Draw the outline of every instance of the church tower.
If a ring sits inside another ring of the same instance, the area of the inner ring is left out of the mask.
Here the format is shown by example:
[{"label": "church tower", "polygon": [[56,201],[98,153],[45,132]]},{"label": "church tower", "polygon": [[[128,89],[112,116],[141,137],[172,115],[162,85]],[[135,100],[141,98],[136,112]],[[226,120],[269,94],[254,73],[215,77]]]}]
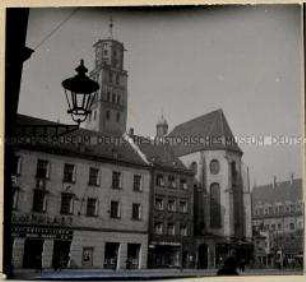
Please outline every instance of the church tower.
[{"label": "church tower", "polygon": [[92,111],[85,124],[85,128],[103,133],[117,134],[121,135],[126,131],[127,111],[127,72],[124,68],[124,47],[122,43],[113,39],[113,23],[111,18],[109,27],[110,29],[108,38],[100,40],[93,45],[95,49],[95,67],[91,74],[91,78],[98,82],[100,87],[95,100],[92,106]]},{"label": "church tower", "polygon": [[156,137],[163,137],[167,135],[168,133],[168,125],[167,121],[164,117],[163,114],[162,114],[160,119],[158,121],[156,127]]}]

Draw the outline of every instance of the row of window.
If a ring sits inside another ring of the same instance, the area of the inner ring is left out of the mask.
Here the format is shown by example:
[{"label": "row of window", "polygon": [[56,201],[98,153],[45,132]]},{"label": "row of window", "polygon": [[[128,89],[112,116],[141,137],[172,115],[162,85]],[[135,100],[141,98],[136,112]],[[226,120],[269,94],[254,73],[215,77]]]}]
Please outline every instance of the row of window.
[{"label": "row of window", "polygon": [[[120,255],[120,250],[122,250],[120,242],[106,242],[104,246],[104,260],[103,267],[107,269],[116,269]],[[129,269],[135,269],[139,268],[140,256],[141,248],[141,244],[129,243],[128,242],[127,247],[126,267]],[[83,247],[83,255],[82,262],[83,266],[88,267],[93,267],[94,253],[95,247]]]},{"label": "row of window", "polygon": [[[167,227],[164,231],[164,223],[162,222],[155,222],[154,225],[154,233],[158,235],[164,235],[164,234],[172,236],[178,235],[180,234],[182,236],[188,236],[188,229],[187,224],[180,224],[180,227],[178,231],[175,223],[169,223],[168,222]],[[178,233],[179,230],[179,234]]]},{"label": "row of window", "polygon": [[[173,175],[169,175],[167,179],[167,183],[165,180],[165,176],[161,174],[158,174],[156,177],[156,181],[155,181],[157,186],[162,187],[169,186],[167,187],[173,188],[177,188],[177,181],[175,176]],[[179,182],[180,188],[186,190],[188,189],[187,180],[184,178],[180,178]]]},{"label": "row of window", "polygon": [[115,84],[119,85],[120,83],[120,74],[116,72],[111,72],[110,70],[109,75],[109,83],[114,84]]},{"label": "row of window", "polygon": [[114,104],[120,105],[121,101],[121,96],[119,94],[113,93],[111,95],[111,91],[109,90],[107,90],[106,95],[106,101],[108,102],[112,102]]},{"label": "row of window", "polygon": [[[281,231],[283,230],[283,224],[279,223],[277,224],[273,223],[271,224],[267,224],[263,225],[262,229],[265,231],[271,230],[274,231],[278,230]],[[302,222],[299,222],[295,224],[296,223],[292,222],[291,223],[290,222],[288,226],[287,224],[287,228],[289,228],[291,230],[295,230],[297,228],[302,228],[303,225]]]},{"label": "row of window", "polygon": [[257,216],[272,215],[276,215],[285,213],[300,212],[302,211],[303,205],[302,203],[290,203],[292,204],[282,205],[278,205],[274,206],[266,207],[265,208],[261,207],[255,209],[255,215]]},{"label": "row of window", "polygon": [[[37,164],[36,177],[39,179],[50,179],[50,162],[47,160],[38,159]],[[70,183],[76,183],[76,164],[66,163],[65,162],[63,170],[63,182]],[[89,167],[88,176],[88,185],[93,186],[100,186],[101,172],[99,168],[95,167]],[[122,189],[122,175],[120,171],[112,171],[112,189]],[[134,174],[133,181],[133,191],[142,191],[142,176],[138,174]],[[19,157],[16,159],[17,163],[16,169],[14,173],[17,175],[21,175],[21,158]]]},{"label": "row of window", "polygon": [[[112,63],[112,67],[113,66],[116,68],[120,68],[121,66],[122,59],[119,53],[115,50],[114,49],[112,53],[111,50],[105,49],[97,48],[96,58],[96,62],[98,65],[101,61],[102,64],[107,64]],[[115,81],[118,85],[120,82],[120,78],[116,76],[114,78],[114,83]],[[109,80],[111,83],[113,82],[113,78],[109,78]],[[109,56],[112,55],[112,57]]]},{"label": "row of window", "polygon": [[[107,120],[111,120],[112,118],[112,112],[111,110],[107,110],[106,113],[106,118]],[[120,118],[121,118],[120,112],[116,112],[115,118],[116,122],[120,122]]]},{"label": "row of window", "polygon": [[[178,200],[174,199],[168,199],[167,204],[167,210],[172,212],[176,212],[178,210],[179,212],[186,213],[188,212],[188,203],[186,199],[182,199]],[[165,199],[160,196],[156,196],[155,201],[155,208],[158,210],[163,210],[165,209],[164,205]]]},{"label": "row of window", "polygon": [[[34,189],[33,200],[33,211],[36,212],[43,213],[47,211],[47,193],[39,189]],[[74,209],[75,195],[71,193],[62,193],[61,198],[61,202],[60,213],[64,215],[74,215]],[[99,202],[97,198],[87,198],[86,203],[86,210],[85,214],[89,217],[97,217],[99,213]],[[117,218],[117,219],[121,218],[121,206],[119,201],[110,201],[110,218]],[[138,203],[132,203],[132,211],[131,218],[135,220],[141,220],[141,205]]]}]

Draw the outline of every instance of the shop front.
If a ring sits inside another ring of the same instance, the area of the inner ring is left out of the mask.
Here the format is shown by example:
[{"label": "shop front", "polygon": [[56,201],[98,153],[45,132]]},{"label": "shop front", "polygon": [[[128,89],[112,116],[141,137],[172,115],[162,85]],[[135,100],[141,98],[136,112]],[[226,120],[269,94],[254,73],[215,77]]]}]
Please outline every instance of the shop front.
[{"label": "shop front", "polygon": [[13,249],[13,264],[14,268],[38,269],[47,268],[63,268],[67,267],[69,260],[70,246],[73,236],[73,232],[71,229],[67,228],[47,226],[12,225]]}]

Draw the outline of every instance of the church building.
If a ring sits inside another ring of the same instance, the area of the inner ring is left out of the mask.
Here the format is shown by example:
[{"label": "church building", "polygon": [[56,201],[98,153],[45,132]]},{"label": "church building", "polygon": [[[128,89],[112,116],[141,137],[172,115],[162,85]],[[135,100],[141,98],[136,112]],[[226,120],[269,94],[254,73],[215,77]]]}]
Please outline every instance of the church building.
[{"label": "church building", "polygon": [[126,132],[127,112],[127,72],[124,68],[124,47],[122,43],[113,39],[111,35],[109,38],[99,40],[99,41],[94,44],[95,52],[95,68],[91,72],[90,76],[101,86],[92,107],[92,112],[85,124],[85,128],[96,131],[120,135]]},{"label": "church building", "polygon": [[176,126],[167,136],[169,142],[173,143],[173,148],[176,155],[187,167],[193,169],[196,180],[194,208],[195,240],[197,247],[197,264],[199,268],[213,268],[218,267],[228,254],[230,250],[234,248],[246,261],[250,259],[251,253],[251,214],[250,189],[248,172],[244,166],[242,160],[243,153],[235,141],[234,137],[222,110],[219,109]]}]

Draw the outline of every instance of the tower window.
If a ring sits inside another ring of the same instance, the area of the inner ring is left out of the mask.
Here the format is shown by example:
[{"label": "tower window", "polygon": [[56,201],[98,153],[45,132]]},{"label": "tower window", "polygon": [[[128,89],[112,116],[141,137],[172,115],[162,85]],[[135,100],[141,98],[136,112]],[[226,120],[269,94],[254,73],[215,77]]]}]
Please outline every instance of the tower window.
[{"label": "tower window", "polygon": [[121,121],[120,120],[120,113],[117,113],[116,118],[117,122]]},{"label": "tower window", "polygon": [[117,104],[120,104],[120,96],[118,94],[117,99]]},{"label": "tower window", "polygon": [[106,119],[109,120],[110,120],[110,111],[108,111],[110,110],[106,111]]},{"label": "tower window", "polygon": [[93,119],[96,120],[96,115],[97,113],[95,109]]},{"label": "tower window", "polygon": [[118,73],[116,76],[116,84],[119,84],[120,82],[120,77]]},{"label": "tower window", "polygon": [[108,51],[106,50],[104,50],[103,53],[106,57],[108,55]]},{"label": "tower window", "polygon": [[113,94],[112,97],[112,103],[116,103],[116,94]]}]

